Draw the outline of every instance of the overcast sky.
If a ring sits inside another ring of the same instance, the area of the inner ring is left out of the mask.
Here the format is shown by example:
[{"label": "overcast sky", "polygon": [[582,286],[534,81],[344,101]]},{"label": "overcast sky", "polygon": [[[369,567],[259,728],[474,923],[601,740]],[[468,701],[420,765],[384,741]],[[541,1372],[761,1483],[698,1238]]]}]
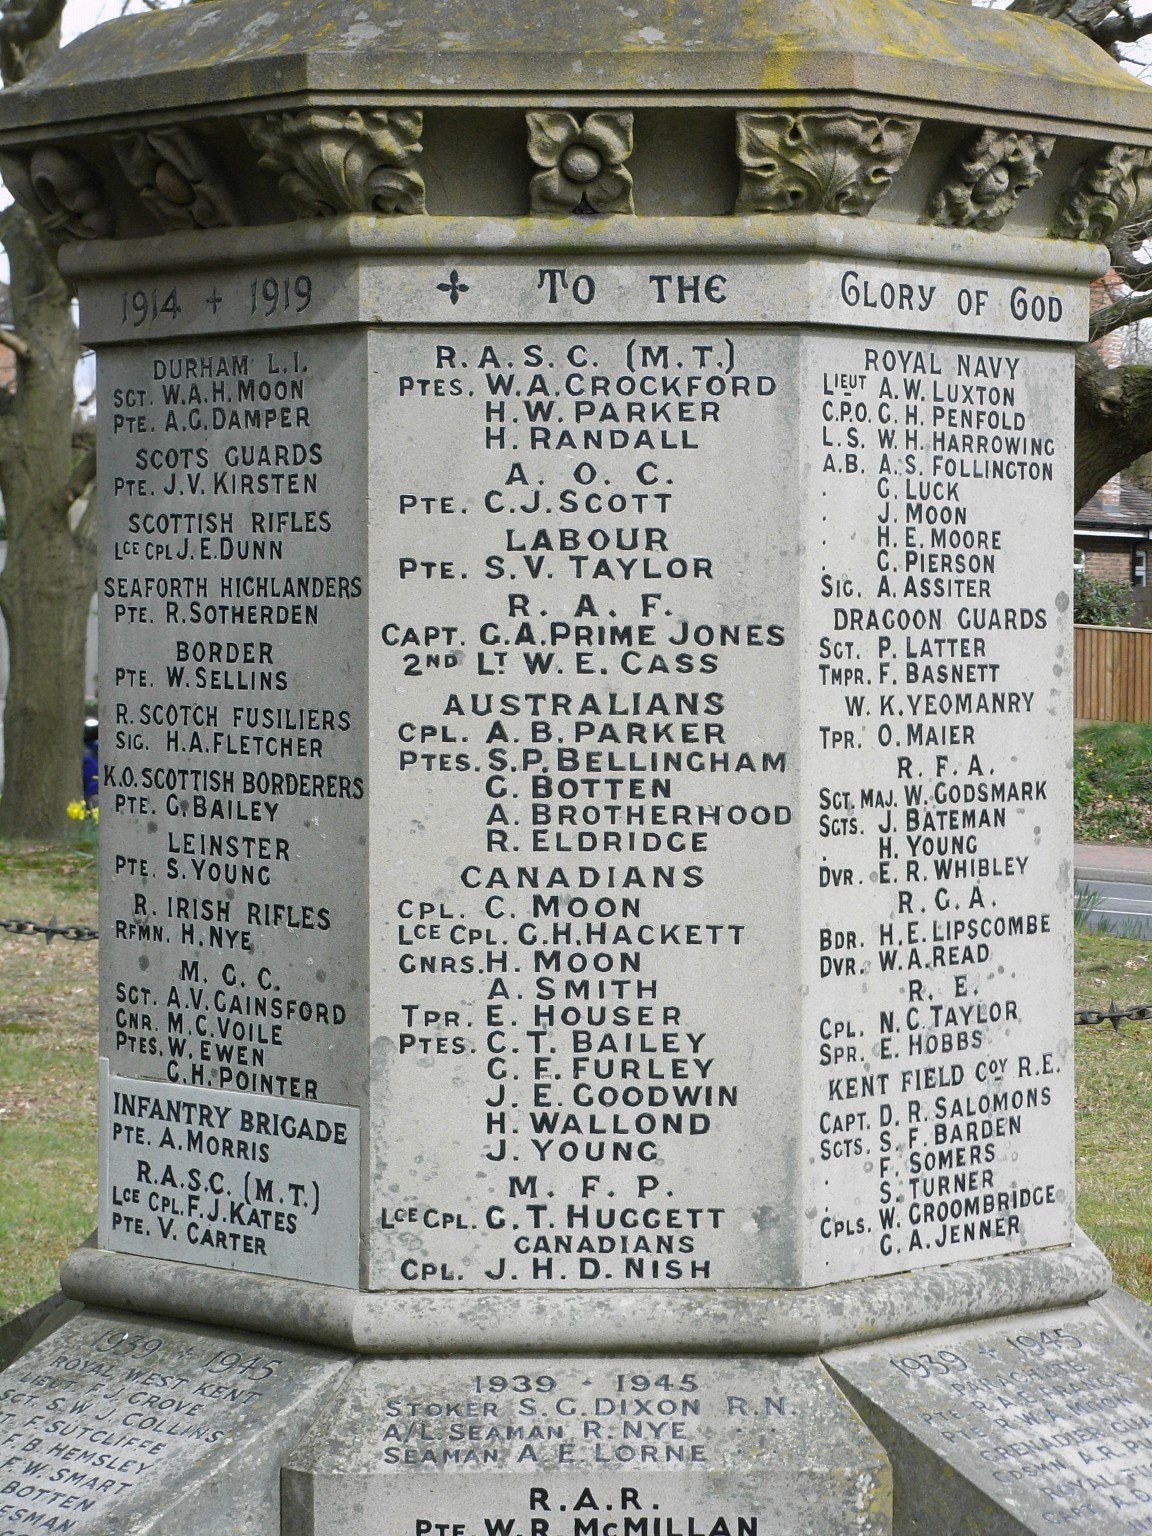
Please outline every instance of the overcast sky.
[{"label": "overcast sky", "polygon": [[72,40],[77,34],[108,20],[145,9],[137,0],[94,0],[68,0],[63,16],[63,39],[65,43]]}]

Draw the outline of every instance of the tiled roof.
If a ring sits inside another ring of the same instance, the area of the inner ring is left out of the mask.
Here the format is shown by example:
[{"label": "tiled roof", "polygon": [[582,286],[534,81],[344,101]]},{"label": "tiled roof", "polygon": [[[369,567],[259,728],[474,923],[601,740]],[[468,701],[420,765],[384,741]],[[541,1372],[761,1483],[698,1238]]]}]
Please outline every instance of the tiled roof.
[{"label": "tiled roof", "polygon": [[1093,528],[1121,531],[1129,528],[1134,532],[1152,528],[1152,495],[1130,484],[1121,483],[1119,504],[1106,505],[1098,492],[1075,515],[1075,530],[1088,532]]}]

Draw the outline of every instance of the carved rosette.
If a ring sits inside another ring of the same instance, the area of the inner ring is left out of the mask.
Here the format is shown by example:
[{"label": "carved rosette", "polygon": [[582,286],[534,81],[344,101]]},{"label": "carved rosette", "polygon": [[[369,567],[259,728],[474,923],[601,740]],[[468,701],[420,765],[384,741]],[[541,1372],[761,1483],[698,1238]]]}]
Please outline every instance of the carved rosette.
[{"label": "carved rosette", "polygon": [[422,111],[409,109],[377,110],[314,108],[296,112],[279,112],[244,122],[249,141],[261,152],[259,165],[278,174],[280,189],[302,218],[330,217],[347,213],[417,214],[425,210],[425,186],[420,174],[410,167],[421,151]]},{"label": "carved rosette", "polygon": [[226,179],[198,137],[189,130],[177,127],[114,135],[113,146],[125,175],[164,231],[235,226],[243,221]]},{"label": "carved rosette", "polygon": [[96,174],[83,159],[71,151],[53,146],[40,146],[27,157],[6,153],[0,156],[0,172],[12,196],[34,217],[50,238],[56,241],[93,239],[111,236],[115,230],[115,218]]},{"label": "carved rosette", "polygon": [[741,180],[735,210],[739,214],[773,212],[811,213],[821,212],[864,217],[884,194],[910,154],[920,127],[919,121],[894,116],[876,117],[837,111],[793,112],[737,112],[737,152],[741,168]]},{"label": "carved rosette", "polygon": [[1038,181],[1055,144],[1054,136],[1020,132],[985,129],[964,148],[927,208],[927,220],[933,224],[990,231],[998,230],[1012,211],[1020,195]]},{"label": "carved rosette", "polygon": [[531,179],[529,190],[531,213],[538,216],[589,212],[601,214],[634,214],[633,181],[625,163],[633,149],[633,113],[617,111],[598,111],[587,114],[581,123],[569,112],[555,110],[527,112],[528,150],[533,163],[542,168]]},{"label": "carved rosette", "polygon": [[1056,217],[1052,230],[1054,237],[1091,241],[1106,241],[1120,226],[1142,222],[1152,214],[1152,148],[1114,145],[1090,160],[1077,171],[1073,184]]}]

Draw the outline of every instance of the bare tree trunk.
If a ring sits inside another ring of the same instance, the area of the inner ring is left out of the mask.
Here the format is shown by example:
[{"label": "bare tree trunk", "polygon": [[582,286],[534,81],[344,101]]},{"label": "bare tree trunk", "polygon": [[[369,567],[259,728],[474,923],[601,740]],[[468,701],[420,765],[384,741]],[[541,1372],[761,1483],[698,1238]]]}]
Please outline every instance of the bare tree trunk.
[{"label": "bare tree trunk", "polygon": [[10,673],[4,720],[4,788],[0,806],[1,835],[42,839],[59,837],[66,826],[67,802],[80,798],[87,617],[96,577],[91,509],[73,526],[76,500],[89,483],[95,462],[85,455],[78,464],[73,444],[74,374],[80,351],[69,294],[31,219],[15,205],[0,213],[0,240],[9,255],[15,331],[29,349],[18,361],[17,384],[0,411],[0,482],[8,528],[8,557],[0,582],[0,607],[9,633]]},{"label": "bare tree trunk", "polygon": [[1078,350],[1076,364],[1075,486],[1076,508],[1080,507],[1106,482],[1152,448],[1152,367],[1131,364],[1109,369],[1092,346],[1083,346]]}]

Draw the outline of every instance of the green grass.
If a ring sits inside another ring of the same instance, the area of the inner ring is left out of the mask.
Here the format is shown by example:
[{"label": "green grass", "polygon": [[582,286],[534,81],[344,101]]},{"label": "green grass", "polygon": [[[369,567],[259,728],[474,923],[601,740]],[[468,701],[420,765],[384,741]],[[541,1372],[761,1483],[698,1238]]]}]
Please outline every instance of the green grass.
[{"label": "green grass", "polygon": [[[96,1203],[97,944],[0,934],[0,1218],[0,1320],[54,1290],[59,1262],[94,1227]],[[96,920],[96,876],[92,851],[0,844],[0,918],[19,917],[95,924]]]},{"label": "green grass", "polygon": [[[1077,1206],[1079,1222],[1110,1259],[1118,1284],[1152,1302],[1152,1022],[1124,1022],[1116,1030],[1109,1024],[1076,1028],[1077,1116]],[[1152,942],[1082,931],[1076,933],[1076,1008],[1106,1010],[1114,1000],[1120,1008],[1152,1002]]]},{"label": "green grass", "polygon": [[[1111,1259],[1119,1284],[1152,1301],[1152,1023],[1124,1023],[1118,1032],[1107,1025],[1076,1030],[1078,1211],[1080,1222]],[[1152,725],[1096,723],[1077,729],[1074,751],[1074,786],[1077,840],[1152,845]],[[1077,927],[1077,1008],[1152,1003],[1152,941],[1089,932]]]},{"label": "green grass", "polygon": [[1094,723],[1077,729],[1074,748],[1074,788],[1077,841],[1108,841],[1152,845],[1152,725],[1138,724]]},{"label": "green grass", "polygon": [[[0,1319],[53,1291],[59,1262],[96,1224],[96,1164],[97,944],[0,935],[0,1273]],[[1112,1260],[1119,1283],[1152,1302],[1152,1022],[1077,1028],[1077,1168],[1079,1221]],[[96,922],[95,868],[90,852],[0,846],[0,915]],[[1076,1008],[1152,1003],[1152,942],[1077,930]]]}]

